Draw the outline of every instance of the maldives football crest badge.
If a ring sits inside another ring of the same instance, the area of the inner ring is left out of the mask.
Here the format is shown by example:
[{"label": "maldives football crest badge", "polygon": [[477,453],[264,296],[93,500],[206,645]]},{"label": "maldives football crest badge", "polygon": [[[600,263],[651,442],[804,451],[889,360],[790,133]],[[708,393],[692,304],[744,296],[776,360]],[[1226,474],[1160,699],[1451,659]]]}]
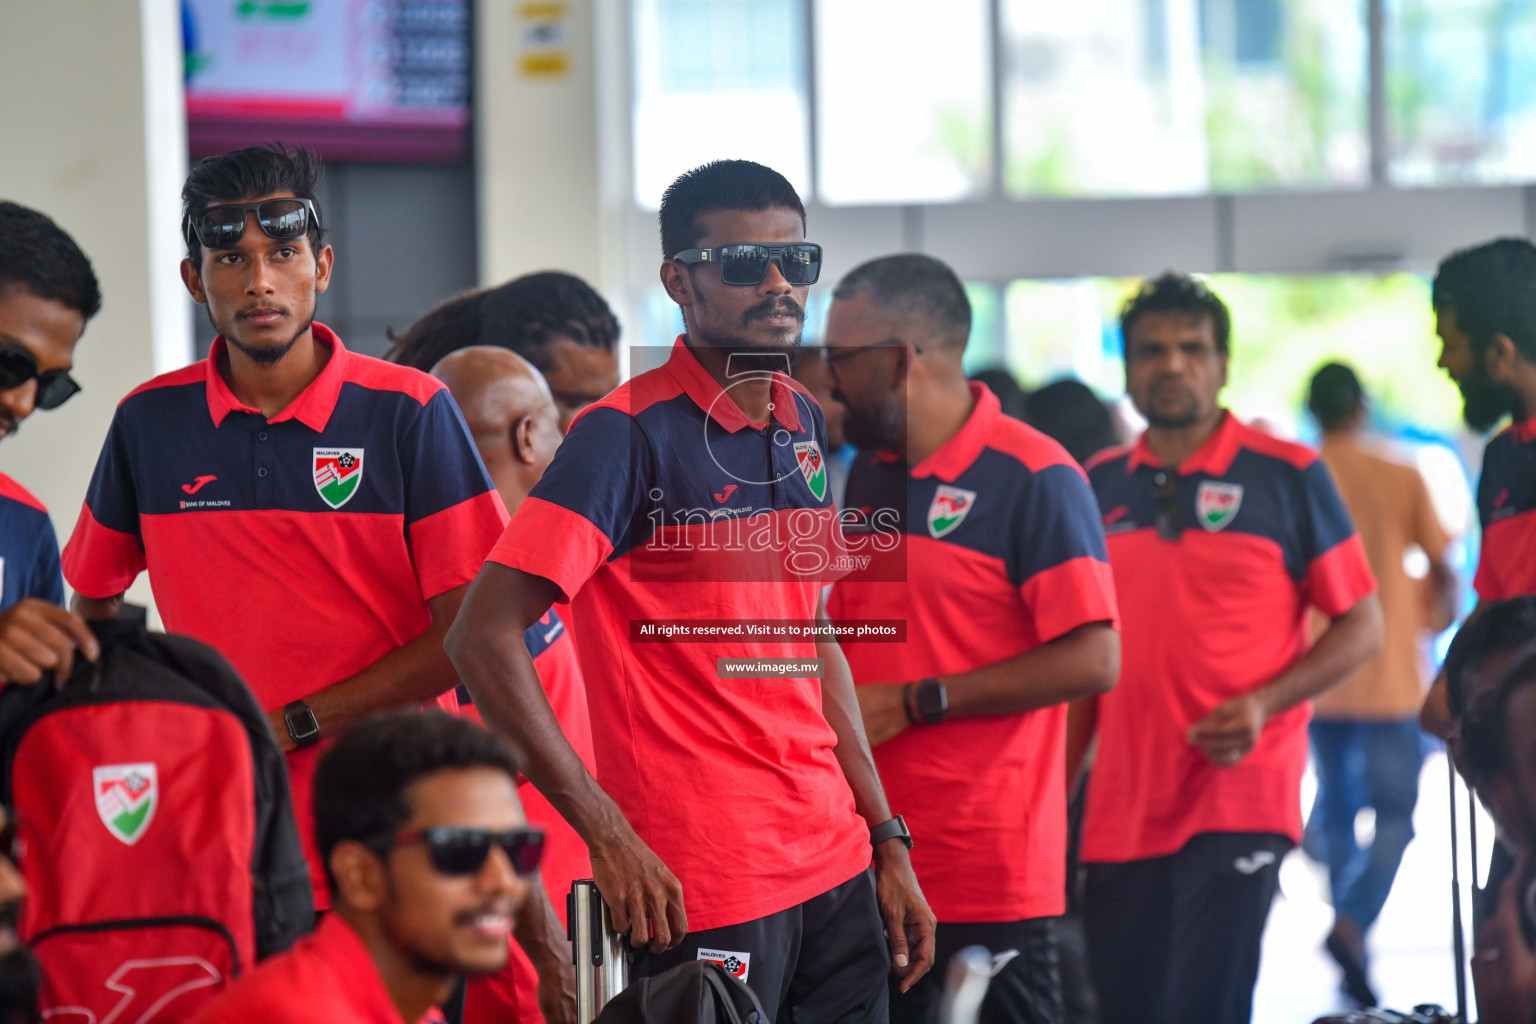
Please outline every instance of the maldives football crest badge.
[{"label": "maldives football crest badge", "polygon": [[159,796],[156,764],[151,763],[94,766],[92,774],[94,799],[99,816],[109,832],[126,845],[134,845],[145,833],[154,816]]},{"label": "maldives football crest badge", "polygon": [[800,470],[811,492],[818,501],[824,500],[827,492],[827,474],[822,453],[817,442],[813,440],[797,443],[793,446]]},{"label": "maldives football crest badge", "polygon": [[1200,484],[1196,498],[1196,513],[1198,521],[1207,531],[1217,532],[1228,526],[1238,513],[1243,497],[1242,485],[1205,481]]},{"label": "maldives football crest badge", "polygon": [[338,509],[354,496],[362,479],[364,464],[364,448],[313,448],[313,471],[315,486],[321,498],[333,509]]},{"label": "maldives football crest badge", "polygon": [[966,517],[973,506],[977,496],[976,492],[939,484],[928,511],[927,523],[930,535],[936,539],[944,536],[956,529]]}]

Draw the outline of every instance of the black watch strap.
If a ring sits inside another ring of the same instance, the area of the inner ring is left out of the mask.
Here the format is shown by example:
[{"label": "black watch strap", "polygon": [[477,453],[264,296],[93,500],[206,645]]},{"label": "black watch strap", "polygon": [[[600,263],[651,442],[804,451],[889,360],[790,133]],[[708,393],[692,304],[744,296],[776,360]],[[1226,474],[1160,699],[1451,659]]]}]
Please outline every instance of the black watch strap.
[{"label": "black watch strap", "polygon": [[897,816],[870,828],[870,840],[872,847],[893,839],[898,839],[910,850],[914,845],[911,835],[901,815]]},{"label": "black watch strap", "polygon": [[284,718],[290,737],[298,748],[303,749],[318,743],[320,739],[320,729],[318,720],[312,708],[301,699],[289,703],[284,708]]}]

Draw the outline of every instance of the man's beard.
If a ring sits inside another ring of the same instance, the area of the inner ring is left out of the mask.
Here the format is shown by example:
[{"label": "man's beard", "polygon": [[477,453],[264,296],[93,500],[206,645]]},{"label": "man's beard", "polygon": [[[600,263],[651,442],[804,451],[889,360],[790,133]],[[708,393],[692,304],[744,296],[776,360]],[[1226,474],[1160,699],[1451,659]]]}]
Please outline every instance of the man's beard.
[{"label": "man's beard", "polygon": [[210,324],[223,336],[230,346],[238,350],[253,362],[259,365],[266,366],[274,365],[286,357],[301,336],[310,329],[314,321],[313,316],[306,320],[303,324],[287,342],[276,346],[249,346],[236,338],[233,330],[222,330],[214,319],[212,311],[205,308]]},{"label": "man's beard", "polygon": [[[801,305],[791,298],[776,298],[770,297],[748,309],[742,314],[740,324],[743,333],[717,336],[706,335],[705,339],[711,347],[730,354],[774,353],[783,356],[789,356],[800,344],[803,331],[805,314]],[[776,313],[794,317],[798,325],[793,330],[792,335],[784,340],[766,345],[746,340],[744,332],[752,326],[753,321]]]},{"label": "man's beard", "polygon": [[868,413],[855,409],[840,392],[834,392],[834,396],[843,402],[847,410],[843,425],[844,440],[861,450],[903,452],[905,448],[905,436],[904,421],[899,409],[892,404],[885,405]]},{"label": "man's beard", "polygon": [[1477,433],[1486,433],[1499,423],[1505,415],[1513,415],[1519,418],[1523,411],[1523,402],[1517,392],[1508,386],[1492,380],[1481,366],[1477,366],[1467,378],[1456,381],[1464,399],[1464,421]]}]

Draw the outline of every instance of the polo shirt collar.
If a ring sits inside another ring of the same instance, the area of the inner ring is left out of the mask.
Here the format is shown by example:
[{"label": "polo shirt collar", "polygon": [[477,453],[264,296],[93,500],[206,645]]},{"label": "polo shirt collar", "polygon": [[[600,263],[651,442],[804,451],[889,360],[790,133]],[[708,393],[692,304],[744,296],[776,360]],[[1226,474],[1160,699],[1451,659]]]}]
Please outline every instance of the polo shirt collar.
[{"label": "polo shirt collar", "polygon": [[359,935],[339,913],[331,912],[323,915],[311,938],[310,952],[329,966],[338,978],[346,980],[351,998],[350,1009],[363,1013],[357,1020],[393,1024],[403,1021],[366,946]]},{"label": "polo shirt collar", "polygon": [[[334,410],[345,378],[346,364],[350,356],[338,336],[327,327],[317,322],[311,325],[316,342],[330,348],[332,352],[330,359],[317,377],[283,410],[267,422],[276,423],[294,418],[318,433],[324,430]],[[262,415],[261,411],[245,405],[234,394],[218,369],[219,360],[227,348],[227,341],[221,335],[215,338],[206,362],[206,388],[208,405],[213,424],[216,430],[231,411]]]},{"label": "polo shirt collar", "polygon": [[1000,400],[981,382],[970,382],[969,387],[975,402],[972,412],[960,429],[937,449],[911,469],[910,475],[915,478],[934,476],[951,484],[976,461],[990,438],[1001,415]]},{"label": "polo shirt collar", "polygon": [[1513,424],[1512,429],[1517,439],[1522,442],[1536,441],[1536,414],[1522,421]]},{"label": "polo shirt collar", "polygon": [[[679,335],[665,367],[693,402],[708,414],[724,430],[734,433],[744,428],[761,430],[767,424],[751,421],[732,398],[725,395],[723,388],[702,365],[686,343],[686,336]],[[771,389],[774,419],[791,432],[798,432],[802,429],[797,397],[784,374],[775,372]]]},{"label": "polo shirt collar", "polygon": [[[1201,473],[1219,477],[1226,474],[1241,447],[1242,424],[1228,411],[1223,409],[1223,419],[1215,431],[1177,470],[1182,475]],[[1138,439],[1128,460],[1128,470],[1133,471],[1141,465],[1160,467],[1164,464],[1152,451],[1147,443],[1147,435],[1145,431]]]}]

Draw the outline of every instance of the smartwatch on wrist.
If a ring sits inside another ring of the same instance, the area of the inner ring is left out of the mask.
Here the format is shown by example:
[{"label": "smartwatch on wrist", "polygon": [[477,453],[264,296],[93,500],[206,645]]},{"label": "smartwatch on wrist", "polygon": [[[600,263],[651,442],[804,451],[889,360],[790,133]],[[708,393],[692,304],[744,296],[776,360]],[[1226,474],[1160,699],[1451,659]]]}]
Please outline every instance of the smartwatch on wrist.
[{"label": "smartwatch on wrist", "polygon": [[901,815],[896,816],[880,824],[870,828],[870,841],[872,847],[878,847],[881,843],[894,839],[898,839],[910,850],[915,845]]},{"label": "smartwatch on wrist", "polygon": [[284,709],[284,718],[290,737],[298,748],[302,749],[313,745],[320,740],[320,729],[318,720],[312,708],[301,698],[286,705]]},{"label": "smartwatch on wrist", "polygon": [[918,717],[926,724],[933,725],[942,722],[948,710],[947,690],[939,680],[931,677],[917,682],[912,692],[912,700],[909,709],[914,706]]}]

